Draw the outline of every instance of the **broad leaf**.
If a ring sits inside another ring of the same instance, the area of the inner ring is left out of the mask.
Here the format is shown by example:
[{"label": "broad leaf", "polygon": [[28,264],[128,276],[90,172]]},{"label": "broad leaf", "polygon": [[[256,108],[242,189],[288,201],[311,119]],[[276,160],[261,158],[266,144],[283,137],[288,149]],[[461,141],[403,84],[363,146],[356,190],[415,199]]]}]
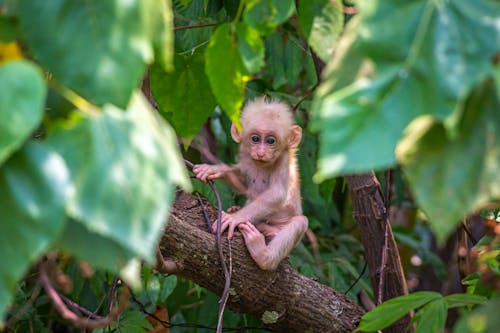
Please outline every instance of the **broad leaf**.
[{"label": "broad leaf", "polygon": [[22,0],[18,2],[18,13],[21,20],[21,27],[28,46],[38,60],[51,71],[54,77],[92,102],[99,104],[110,102],[121,107],[127,106],[132,93],[139,84],[149,63],[153,61],[153,41],[162,42],[162,46],[169,48],[163,44],[169,42],[168,32],[163,29],[166,14],[168,21],[168,9],[162,1],[150,0],[132,0],[128,1],[110,0],[106,1],[94,0],[79,2],[67,0],[41,1]]},{"label": "broad leaf", "polygon": [[[68,214],[85,225],[90,231],[113,240],[133,254],[151,262],[154,258],[154,250],[167,220],[167,212],[173,197],[174,185],[178,184],[189,187],[185,169],[181,162],[173,131],[149,106],[142,95],[136,94],[129,108],[126,112],[109,105],[105,106],[102,113],[78,119],[73,118],[63,127],[56,128],[48,137],[48,141],[65,159],[70,169],[72,180],[76,187],[67,207]],[[87,243],[88,248],[94,246]]]},{"label": "broad leaf", "polygon": [[304,51],[299,47],[300,43],[298,40],[289,39],[285,45],[284,54],[284,65],[285,73],[287,80],[289,86],[292,87],[296,84],[304,62]]},{"label": "broad leaf", "polygon": [[12,298],[16,284],[28,268],[49,246],[62,230],[65,214],[64,207],[70,187],[68,171],[61,157],[39,144],[29,143],[11,157],[0,169],[0,250],[3,259],[0,268],[0,318],[4,317],[5,310]]},{"label": "broad leaf", "polygon": [[500,121],[500,101],[495,91],[493,81],[489,80],[479,87],[464,104],[461,110],[462,115],[457,126],[459,133],[456,138],[450,139],[444,127],[428,118],[418,119],[409,127],[404,138],[398,147],[397,154],[410,183],[417,201],[428,216],[431,226],[439,240],[443,241],[465,215],[487,203],[500,198]]},{"label": "broad leaf", "polygon": [[239,118],[240,110],[243,105],[245,84],[248,79],[246,69],[242,61],[235,36],[230,30],[230,25],[226,24],[218,27],[213,35],[209,45],[205,53],[206,65],[205,69],[207,74],[214,94],[219,104],[232,121],[239,124]]},{"label": "broad leaf", "polygon": [[6,160],[11,153],[21,146],[31,133],[39,124],[42,117],[44,101],[46,93],[46,86],[41,71],[32,64],[26,61],[21,60],[19,61],[11,61],[6,63],[0,67],[0,165]]},{"label": "broad leaf", "polygon": [[423,307],[422,309],[418,311],[418,323],[414,333],[440,333],[444,331],[447,316],[447,312],[448,308],[447,303],[444,299],[436,299]]},{"label": "broad leaf", "polygon": [[[152,92],[159,107],[161,113],[175,129],[177,134],[183,138],[191,138],[197,133],[202,125],[215,108],[216,102],[214,97],[211,91],[209,82],[204,70],[205,66],[204,58],[202,53],[196,53],[190,56],[176,55],[174,61],[175,67],[175,71],[168,73],[161,67],[156,65],[151,67],[151,82]],[[193,92],[196,92],[196,98],[193,98]]]},{"label": "broad leaf", "polygon": [[264,58],[265,52],[264,43],[258,31],[242,23],[237,23],[236,29],[238,40],[238,48],[243,62],[245,66],[249,73],[255,73],[259,71],[264,65]]},{"label": "broad leaf", "polygon": [[272,78],[272,85],[275,90],[288,82],[285,74],[284,59],[284,47],[281,34],[279,32],[275,32],[275,33],[267,37],[265,41],[266,51],[267,66],[266,70]]},{"label": "broad leaf", "polygon": [[251,0],[247,2],[244,17],[244,22],[250,26],[258,30],[262,34],[269,34],[279,25],[288,19],[295,11],[295,4],[293,0]]},{"label": "broad leaf", "polygon": [[402,317],[410,311],[418,308],[432,301],[442,298],[441,294],[434,292],[416,292],[411,294],[398,297],[389,300],[378,306],[374,309],[366,313],[362,318],[360,324],[356,330],[359,331],[374,332],[390,325]]},{"label": "broad leaf", "polygon": [[343,27],[343,17],[342,6],[339,1],[323,0],[310,0],[308,1],[300,1],[298,10],[299,12],[298,18],[301,30],[303,34],[306,38],[309,44],[315,52],[324,62],[328,62],[332,55],[337,38]]},{"label": "broad leaf", "polygon": [[[320,131],[321,143],[318,180],[344,173],[357,172],[388,167],[395,163],[394,149],[406,126],[417,116],[429,114],[442,121],[446,120],[449,132],[454,133],[452,114],[474,86],[492,72],[492,56],[497,52],[500,39],[500,26],[495,23],[500,12],[500,5],[492,1],[482,0],[461,1],[457,0],[443,2],[422,0],[407,2],[393,1],[367,1],[358,3],[360,17],[351,24],[357,32],[357,40],[351,43],[348,51],[338,53],[343,58],[331,60],[337,70],[329,70],[325,83],[319,88],[314,105],[314,122],[316,129]],[[365,79],[337,92],[332,75],[339,77],[352,76],[353,71],[348,65],[351,59],[365,58],[359,74]],[[353,34],[347,34],[345,38],[353,38]],[[396,25],[405,29],[393,29]]]}]

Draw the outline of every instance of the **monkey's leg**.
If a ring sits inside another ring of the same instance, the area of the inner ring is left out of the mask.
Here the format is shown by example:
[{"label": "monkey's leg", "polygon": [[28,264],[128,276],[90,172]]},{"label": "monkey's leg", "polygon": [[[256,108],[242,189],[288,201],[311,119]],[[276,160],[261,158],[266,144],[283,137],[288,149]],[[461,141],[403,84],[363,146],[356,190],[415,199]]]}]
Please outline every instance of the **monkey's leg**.
[{"label": "monkey's leg", "polygon": [[306,216],[295,216],[283,227],[281,229],[273,239],[266,246],[264,235],[253,225],[249,223],[245,223],[238,226],[243,235],[245,242],[250,254],[259,267],[264,270],[274,270],[278,265],[291,251],[298,242],[307,229],[308,223]]}]

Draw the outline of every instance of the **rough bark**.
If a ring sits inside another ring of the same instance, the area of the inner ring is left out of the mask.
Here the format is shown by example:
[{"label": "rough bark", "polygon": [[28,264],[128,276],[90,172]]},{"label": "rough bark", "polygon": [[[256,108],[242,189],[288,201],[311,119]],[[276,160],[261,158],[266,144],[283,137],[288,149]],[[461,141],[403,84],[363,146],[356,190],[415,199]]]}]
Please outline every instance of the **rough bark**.
[{"label": "rough bark", "polygon": [[[275,271],[263,271],[259,269],[249,255],[240,235],[238,232],[230,243],[223,236],[223,245],[225,256],[232,266],[231,291],[227,306],[234,311],[252,314],[264,320],[266,327],[274,331],[283,332],[350,332],[355,329],[364,311],[344,295],[297,272],[284,260]],[[180,269],[176,274],[189,279],[219,295],[222,293],[225,281],[216,248],[215,236],[208,233],[198,201],[190,195],[179,192],[160,246],[161,252],[166,260],[174,260]],[[215,219],[215,209],[206,203],[210,218]]]},{"label": "rough bark", "polygon": [[[365,256],[370,272],[371,281],[374,291],[376,300],[379,299],[379,284],[382,271],[383,273],[383,279],[381,300],[384,301],[408,293],[406,282],[399,255],[399,253],[386,212],[384,200],[379,182],[373,172],[370,173],[350,176],[345,177],[352,198],[354,215],[359,227],[360,237],[365,250]],[[405,332],[411,319],[409,315],[387,328],[383,331],[387,333],[396,333]],[[382,259],[384,248],[386,251],[386,265],[383,267]],[[387,238],[387,244],[385,245],[386,218],[388,231]]]}]

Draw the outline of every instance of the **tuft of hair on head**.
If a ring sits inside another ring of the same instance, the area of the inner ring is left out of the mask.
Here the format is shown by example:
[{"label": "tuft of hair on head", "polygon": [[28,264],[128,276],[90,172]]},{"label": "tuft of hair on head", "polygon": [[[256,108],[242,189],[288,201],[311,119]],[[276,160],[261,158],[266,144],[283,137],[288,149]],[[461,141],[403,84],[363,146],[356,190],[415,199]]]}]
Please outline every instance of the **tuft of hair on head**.
[{"label": "tuft of hair on head", "polygon": [[252,99],[246,103],[241,113],[241,123],[243,127],[243,131],[245,131],[245,125],[252,124],[263,124],[271,122],[274,124],[278,124],[280,128],[287,130],[294,124],[294,119],[293,114],[289,105],[282,101],[265,96]]}]

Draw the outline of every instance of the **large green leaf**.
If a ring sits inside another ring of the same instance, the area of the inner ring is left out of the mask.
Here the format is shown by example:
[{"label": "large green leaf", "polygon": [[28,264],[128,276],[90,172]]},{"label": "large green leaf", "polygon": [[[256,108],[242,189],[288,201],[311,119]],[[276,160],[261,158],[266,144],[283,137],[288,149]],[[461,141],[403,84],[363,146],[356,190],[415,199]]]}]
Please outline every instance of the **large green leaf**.
[{"label": "large green leaf", "polygon": [[137,87],[143,76],[147,65],[153,61],[153,41],[157,42],[168,48],[170,38],[163,26],[168,20],[169,9],[162,1],[150,0],[132,0],[128,1],[112,0],[90,0],[83,2],[67,0],[39,1],[22,0],[18,2],[18,13],[21,20],[21,27],[28,46],[38,60],[52,72],[57,79],[86,98],[97,104],[110,102],[121,107],[126,107],[133,91]]},{"label": "large green leaf", "polygon": [[[161,235],[166,221],[168,209],[173,197],[174,185],[179,184],[189,188],[189,182],[176,145],[176,138],[171,128],[156,115],[142,95],[137,93],[133,99],[129,109],[125,112],[107,104],[100,114],[78,119],[73,118],[66,125],[55,129],[49,136],[47,142],[55,148],[64,158],[68,164],[75,187],[75,191],[68,204],[67,209],[69,215],[84,224],[90,231],[113,240],[133,254],[151,262],[154,257],[154,249]],[[94,247],[90,242],[87,247]]]},{"label": "large green leaf", "polygon": [[[355,172],[386,167],[395,163],[394,149],[405,127],[417,116],[429,114],[442,121],[446,120],[451,134],[454,130],[453,113],[474,86],[492,72],[491,60],[500,42],[500,27],[497,22],[500,14],[500,5],[492,1],[482,0],[463,1],[459,0],[443,1],[418,0],[409,2],[397,0],[387,1],[368,1],[359,3],[359,21],[353,20],[353,26],[357,26],[357,40],[351,43],[349,51],[338,53],[344,58],[331,60],[338,70],[329,70],[325,83],[316,94],[314,106],[314,126],[321,132],[321,146],[318,179],[322,179],[343,173]],[[346,76],[345,70],[352,73],[352,68],[343,64],[361,57],[370,61],[360,62],[365,65],[360,74],[366,78],[338,92],[330,75]],[[349,33],[345,38],[353,38]]]},{"label": "large green leaf", "polygon": [[272,85],[275,90],[288,82],[285,74],[284,59],[284,48],[282,36],[279,32],[276,32],[271,35],[267,37],[265,41],[266,51],[267,66],[266,70],[272,78]]},{"label": "large green leaf", "polygon": [[492,80],[488,80],[471,94],[460,110],[462,115],[458,124],[459,136],[450,140],[445,128],[427,117],[418,119],[410,125],[397,151],[398,159],[401,163],[411,185],[417,201],[428,216],[431,226],[439,240],[443,241],[461,219],[469,213],[500,197],[500,102]]},{"label": "large green leaf", "polygon": [[310,0],[308,1],[300,1],[298,10],[299,12],[298,18],[301,30],[303,34],[306,38],[309,44],[315,52],[324,62],[328,62],[332,55],[335,44],[338,36],[343,27],[343,15],[341,3],[328,0]]},{"label": "large green leaf", "polygon": [[2,255],[2,265],[0,265],[0,322],[11,299],[17,282],[28,268],[50,245],[62,230],[65,214],[64,208],[70,186],[68,170],[61,157],[39,144],[29,143],[11,157],[0,169],[0,251]]},{"label": "large green leaf", "polygon": [[[152,91],[161,113],[175,129],[178,135],[184,138],[192,138],[199,130],[202,125],[215,108],[216,102],[214,97],[211,91],[209,82],[205,72],[205,65],[204,58],[202,53],[196,53],[190,56],[176,55],[174,60],[175,68],[175,72],[167,73],[162,67],[155,65],[151,67],[151,83]],[[193,98],[193,92],[196,92],[196,98]]]},{"label": "large green leaf", "polygon": [[276,27],[288,19],[295,11],[295,4],[293,0],[251,0],[247,2],[244,17],[244,22],[264,34],[268,34],[274,31]]},{"label": "large green leaf", "polygon": [[487,300],[487,298],[483,296],[472,294],[458,293],[460,294],[451,294],[444,297],[444,299],[447,303],[449,308],[460,307],[485,303]]},{"label": "large green leaf", "polygon": [[205,53],[206,64],[205,68],[214,94],[219,104],[233,122],[239,123],[239,113],[243,105],[245,84],[248,79],[246,75],[248,74],[242,61],[236,40],[236,36],[230,31],[230,24],[225,24],[218,27],[213,35],[209,45]]},{"label": "large green leaf", "polygon": [[394,298],[387,301],[378,306],[374,309],[366,313],[362,318],[360,324],[356,330],[359,331],[373,332],[388,326],[390,325],[406,314],[410,311],[420,307],[432,301],[442,298],[441,294],[434,292],[416,292],[414,293]]},{"label": "large green leaf", "polygon": [[21,60],[19,61],[10,61],[0,67],[0,165],[4,162],[13,151],[20,147],[30,134],[38,125],[42,117],[43,107],[46,91],[46,86],[41,71],[32,64],[26,61]]},{"label": "large green leaf", "polygon": [[443,299],[437,299],[425,305],[421,310],[418,311],[418,323],[415,329],[414,333],[440,333],[444,331],[447,315],[448,307],[447,302]]}]

